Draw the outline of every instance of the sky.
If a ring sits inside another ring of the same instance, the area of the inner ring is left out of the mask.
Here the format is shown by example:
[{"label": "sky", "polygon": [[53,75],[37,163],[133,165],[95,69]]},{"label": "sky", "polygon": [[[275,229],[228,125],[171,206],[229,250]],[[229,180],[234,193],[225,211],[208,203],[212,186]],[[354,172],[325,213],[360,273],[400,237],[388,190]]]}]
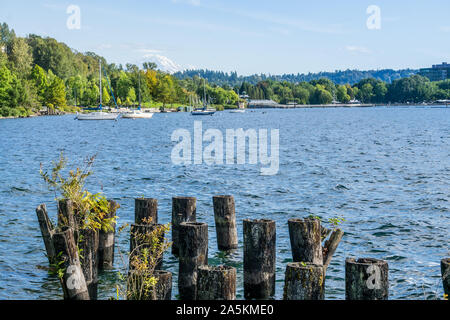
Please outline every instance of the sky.
[{"label": "sky", "polygon": [[49,0],[0,0],[0,22],[6,22],[20,36],[35,34],[52,37],[81,52],[92,51],[106,58],[109,63],[132,63],[140,65],[146,61],[153,61],[169,71],[198,68],[230,72],[235,71],[243,75],[262,73],[268,74],[301,73],[355,69],[365,70],[390,68],[395,69],[426,67],[446,61],[450,62],[450,0],[389,0],[340,0],[305,1],[301,0],[154,0],[141,1],[107,0],[90,1],[78,0],[65,1]]}]

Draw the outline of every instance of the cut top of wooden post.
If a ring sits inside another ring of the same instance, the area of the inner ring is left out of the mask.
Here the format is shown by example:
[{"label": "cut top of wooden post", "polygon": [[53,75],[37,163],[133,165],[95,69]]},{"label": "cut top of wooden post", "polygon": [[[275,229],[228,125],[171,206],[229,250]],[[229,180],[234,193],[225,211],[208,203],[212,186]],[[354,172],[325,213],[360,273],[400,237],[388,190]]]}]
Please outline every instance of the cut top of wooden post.
[{"label": "cut top of wooden post", "polygon": [[153,223],[157,224],[158,222],[158,200],[153,198],[136,198],[135,201],[135,222],[136,224],[140,224],[144,222],[143,220],[146,219],[151,219],[151,223]]},{"label": "cut top of wooden post", "polygon": [[322,239],[322,230],[320,220],[312,218],[301,219],[298,218],[294,219],[289,219],[288,222],[289,231],[292,253],[294,262],[309,262],[317,264],[323,264]]}]

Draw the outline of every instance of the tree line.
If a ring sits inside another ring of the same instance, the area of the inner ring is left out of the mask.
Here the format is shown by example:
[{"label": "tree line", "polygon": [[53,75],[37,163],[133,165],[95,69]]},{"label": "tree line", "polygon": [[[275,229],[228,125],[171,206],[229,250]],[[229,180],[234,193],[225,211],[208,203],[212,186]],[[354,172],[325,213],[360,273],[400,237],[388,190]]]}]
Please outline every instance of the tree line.
[{"label": "tree line", "polygon": [[[148,107],[171,104],[187,104],[191,101],[197,101],[202,98],[204,88],[202,79],[195,77],[188,79],[180,80],[167,73],[157,70],[156,63],[148,62],[139,67],[133,64],[119,65],[113,63],[109,64],[104,58],[92,52],[81,53],[54,39],[31,34],[25,37],[18,37],[15,33],[6,23],[1,23],[0,28],[0,116],[27,116],[40,110],[42,106],[63,111],[74,110],[73,106],[98,106],[101,89],[103,105],[136,106],[141,101],[143,107]],[[205,90],[209,102],[217,105],[236,104],[238,97],[232,89],[225,89],[217,85],[206,83]],[[102,75],[102,88],[99,88],[99,66],[100,62],[104,71]]]},{"label": "tree line", "polygon": [[286,81],[281,82],[270,80],[260,81],[255,85],[245,82],[238,89],[241,93],[245,92],[251,99],[270,99],[282,104],[290,103],[305,104],[329,104],[335,101],[343,103],[347,103],[353,100],[357,100],[363,103],[375,103],[379,104],[400,103],[412,103],[433,102],[437,100],[446,100],[450,99],[450,80],[431,82],[428,78],[418,75],[413,75],[409,77],[395,80],[391,83],[387,83],[383,81],[373,78],[364,79],[353,85],[347,84],[342,85],[333,83],[330,79],[324,78],[307,82],[293,83]]},{"label": "tree line", "polygon": [[257,74],[246,76],[239,75],[235,72],[214,71],[206,69],[199,69],[197,70],[186,70],[174,73],[174,76],[180,79],[192,78],[194,76],[200,76],[206,79],[210,82],[220,85],[225,85],[234,86],[239,85],[245,82],[255,85],[259,82],[269,80],[283,82],[285,81],[294,83],[305,82],[309,82],[313,80],[318,80],[322,78],[326,78],[337,84],[345,85],[347,83],[352,85],[364,79],[372,78],[389,83],[395,80],[407,77],[416,74],[418,70],[409,69],[397,70],[388,69],[363,71],[359,70],[338,70],[334,72],[325,72],[302,74],[289,74],[275,75]]}]

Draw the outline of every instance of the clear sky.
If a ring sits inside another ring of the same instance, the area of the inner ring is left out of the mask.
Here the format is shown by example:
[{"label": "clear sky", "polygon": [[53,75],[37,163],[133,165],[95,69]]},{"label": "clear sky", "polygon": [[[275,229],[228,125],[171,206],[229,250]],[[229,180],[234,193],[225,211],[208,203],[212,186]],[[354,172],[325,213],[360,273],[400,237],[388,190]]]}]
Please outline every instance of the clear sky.
[{"label": "clear sky", "polygon": [[[203,68],[226,71],[236,71],[240,74],[264,73],[269,74],[302,73],[348,69],[418,68],[450,60],[450,0],[370,0],[324,0],[320,1],[288,0],[149,0],[145,1],[103,0],[93,1],[76,0],[68,1],[46,0],[0,0],[0,21],[8,23],[21,37],[31,33],[53,37],[82,52],[93,51],[103,56],[110,62],[139,64],[144,61],[156,60],[174,68]],[[69,5],[77,5],[80,9],[80,29],[69,29],[66,24],[70,15],[66,12]],[[380,29],[369,29],[366,22],[370,16],[366,11],[371,4],[380,7]]]}]

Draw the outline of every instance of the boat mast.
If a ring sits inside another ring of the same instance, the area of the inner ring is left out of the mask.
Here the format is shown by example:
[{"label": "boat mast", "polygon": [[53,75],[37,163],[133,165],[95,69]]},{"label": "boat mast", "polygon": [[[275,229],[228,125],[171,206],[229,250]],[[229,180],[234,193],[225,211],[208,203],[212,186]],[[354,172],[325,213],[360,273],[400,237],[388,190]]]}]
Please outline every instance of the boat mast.
[{"label": "boat mast", "polygon": [[203,102],[205,109],[207,104],[206,101],[206,95],[205,82],[205,78],[203,82],[204,82],[204,101],[203,99],[204,103]]},{"label": "boat mast", "polygon": [[140,75],[140,70],[138,70],[139,74],[139,86],[138,84],[139,88],[139,106],[138,108],[140,111],[141,107],[141,98],[140,83],[141,78],[140,80],[141,73]]},{"label": "boat mast", "polygon": [[102,108],[102,82],[101,65],[101,61],[99,58],[99,77],[100,75],[99,79],[100,79],[99,81],[100,85],[99,89],[100,95],[100,111]]}]

